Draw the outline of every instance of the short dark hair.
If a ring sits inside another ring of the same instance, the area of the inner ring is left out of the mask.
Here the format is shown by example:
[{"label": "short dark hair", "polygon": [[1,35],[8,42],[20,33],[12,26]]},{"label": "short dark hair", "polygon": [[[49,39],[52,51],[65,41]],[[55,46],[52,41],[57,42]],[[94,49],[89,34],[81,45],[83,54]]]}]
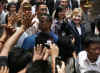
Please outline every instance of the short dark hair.
[{"label": "short dark hair", "polygon": [[[17,9],[17,4],[12,2],[10,3],[8,3],[7,8],[8,12],[9,11],[11,6],[13,5],[16,6],[16,9]],[[16,11],[17,11],[17,10],[16,10]]]},{"label": "short dark hair", "polygon": [[49,33],[44,32],[40,32],[36,38],[36,44],[39,44],[46,43],[46,41],[52,38]]},{"label": "short dark hair", "polygon": [[36,6],[36,11],[39,9],[40,5],[44,5],[48,6],[44,3],[37,3]]},{"label": "short dark hair", "polygon": [[62,6],[60,6],[56,8],[56,12],[54,17],[57,19],[59,18],[58,15],[58,13],[64,10],[65,8]]},{"label": "short dark hair", "polygon": [[38,60],[36,61],[29,65],[31,66],[28,68],[26,73],[52,73],[52,71],[51,66],[48,61]]},{"label": "short dark hair", "polygon": [[[66,63],[69,58],[72,57],[72,53],[73,53],[75,47],[72,43],[71,40],[73,36],[71,35],[67,36],[59,37],[57,43],[57,44],[59,48],[59,55],[60,55],[62,60]],[[67,48],[66,49],[66,47],[67,47]]]},{"label": "short dark hair", "polygon": [[36,38],[36,41],[35,46],[37,46],[37,44],[42,44],[44,46],[42,47],[47,47],[49,49],[50,48],[49,43],[47,46],[46,44],[49,39],[50,41],[54,42],[53,40],[53,36],[52,38],[51,35],[48,33],[44,32],[40,32]]},{"label": "short dark hair", "polygon": [[46,14],[41,14],[39,18],[40,21],[42,16],[46,16],[48,21],[51,22],[52,22],[52,17],[48,14],[44,13]]},{"label": "short dark hair", "polygon": [[93,34],[89,34],[91,35],[86,35],[84,41],[83,40],[84,46],[84,48],[88,48],[90,44],[96,43],[100,43],[100,36]]},{"label": "short dark hair", "polygon": [[8,62],[10,70],[10,73],[16,73],[21,70],[25,67],[26,67],[26,66],[32,59],[32,53],[30,51],[26,51],[22,48],[17,47],[13,47],[9,53],[8,58]]}]

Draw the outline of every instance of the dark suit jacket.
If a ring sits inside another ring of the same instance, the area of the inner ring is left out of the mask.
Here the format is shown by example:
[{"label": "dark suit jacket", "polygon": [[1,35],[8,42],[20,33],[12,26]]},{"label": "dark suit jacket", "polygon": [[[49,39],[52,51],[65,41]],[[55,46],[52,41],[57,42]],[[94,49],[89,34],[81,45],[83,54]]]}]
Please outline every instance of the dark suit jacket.
[{"label": "dark suit jacket", "polygon": [[72,11],[74,8],[78,8],[78,4],[77,0],[71,0],[72,6]]},{"label": "dark suit jacket", "polygon": [[82,35],[79,35],[79,33],[74,22],[72,20],[71,23],[67,23],[69,22],[65,23],[67,22],[63,23],[62,30],[63,28],[63,32],[65,32],[65,35],[68,36],[72,35],[75,39],[75,46],[76,46],[75,50],[78,52],[82,50],[83,50],[83,42],[82,42],[86,33],[85,34],[85,29],[83,24],[80,24]]},{"label": "dark suit jacket", "polygon": [[46,3],[48,7],[50,14],[51,16],[55,8],[55,5],[54,0],[46,0]]}]

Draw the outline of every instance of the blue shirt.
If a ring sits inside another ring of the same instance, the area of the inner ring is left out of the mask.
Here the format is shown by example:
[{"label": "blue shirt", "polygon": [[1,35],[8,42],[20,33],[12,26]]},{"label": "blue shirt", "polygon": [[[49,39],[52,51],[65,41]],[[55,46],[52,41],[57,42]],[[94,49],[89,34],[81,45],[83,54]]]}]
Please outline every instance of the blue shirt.
[{"label": "blue shirt", "polygon": [[[38,32],[37,34],[35,34],[26,38],[25,39],[23,43],[22,48],[25,48],[23,49],[28,50],[34,48],[34,46],[36,42],[36,37],[38,36]],[[53,32],[49,32],[50,36],[53,38],[55,43],[58,41],[58,36]]]}]

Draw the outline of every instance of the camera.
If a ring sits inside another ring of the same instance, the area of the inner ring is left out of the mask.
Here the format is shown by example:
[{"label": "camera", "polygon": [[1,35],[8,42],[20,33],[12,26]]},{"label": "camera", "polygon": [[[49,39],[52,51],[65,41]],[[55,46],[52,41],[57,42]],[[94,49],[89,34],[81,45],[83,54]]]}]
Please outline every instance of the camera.
[{"label": "camera", "polygon": [[47,40],[47,42],[43,44],[43,46],[48,48],[49,49],[50,48],[50,44],[53,42],[51,40]]}]

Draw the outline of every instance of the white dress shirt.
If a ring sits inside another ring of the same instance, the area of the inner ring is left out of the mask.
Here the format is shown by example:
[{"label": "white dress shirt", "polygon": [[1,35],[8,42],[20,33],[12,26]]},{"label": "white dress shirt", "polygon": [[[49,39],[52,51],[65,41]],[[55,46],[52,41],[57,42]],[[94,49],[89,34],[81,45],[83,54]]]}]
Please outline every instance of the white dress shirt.
[{"label": "white dress shirt", "polygon": [[95,71],[100,72],[100,57],[99,55],[96,61],[92,63],[88,58],[87,54],[89,54],[85,51],[81,51],[78,55],[78,61],[80,73],[84,73],[88,71]]}]

